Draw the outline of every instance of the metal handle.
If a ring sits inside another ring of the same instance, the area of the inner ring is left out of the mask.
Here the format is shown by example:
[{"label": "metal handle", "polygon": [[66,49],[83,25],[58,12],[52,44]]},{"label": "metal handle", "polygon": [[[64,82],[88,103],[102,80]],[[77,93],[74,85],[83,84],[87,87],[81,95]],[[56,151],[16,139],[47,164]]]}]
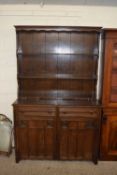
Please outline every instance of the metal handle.
[{"label": "metal handle", "polygon": [[26,127],[26,122],[24,121],[19,121],[19,127]]},{"label": "metal handle", "polygon": [[62,128],[68,128],[68,122],[64,121],[62,123]]},{"label": "metal handle", "polygon": [[87,122],[86,124],[86,128],[90,129],[94,129],[97,128],[97,124],[93,122]]},{"label": "metal handle", "polygon": [[51,121],[47,121],[47,126],[48,128],[52,128],[53,126],[53,122]]}]

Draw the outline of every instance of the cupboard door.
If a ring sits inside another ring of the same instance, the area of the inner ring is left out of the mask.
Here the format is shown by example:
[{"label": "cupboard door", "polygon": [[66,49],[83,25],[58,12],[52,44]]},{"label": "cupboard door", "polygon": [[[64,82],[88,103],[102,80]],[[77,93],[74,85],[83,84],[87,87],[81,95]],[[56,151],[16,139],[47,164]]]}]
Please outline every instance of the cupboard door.
[{"label": "cupboard door", "polygon": [[[38,112],[30,112],[27,111],[19,113],[19,116],[17,121],[16,122],[16,130],[15,128],[16,134],[16,157],[17,155],[19,159],[55,159],[55,148],[56,130],[55,117],[47,117],[43,115],[45,112],[45,110],[43,114]],[[17,161],[17,156],[16,159]]]},{"label": "cupboard door", "polygon": [[92,120],[81,119],[81,121],[75,120],[76,119],[69,120],[61,119],[60,124],[59,136],[61,137],[59,139],[60,143],[60,159],[65,160],[93,160],[96,153],[95,143],[98,141],[96,141],[97,137],[97,125],[96,121]]},{"label": "cupboard door", "polygon": [[102,125],[101,146],[101,159],[104,160],[117,160],[117,116],[115,115],[104,115],[103,118]]},{"label": "cupboard door", "polygon": [[[26,158],[35,159],[54,159],[55,151],[55,130],[54,125],[55,125],[54,121],[50,120],[39,120],[35,121],[31,120],[32,121],[20,121],[21,124],[16,129],[17,136],[18,148],[19,157],[22,159],[28,159]],[[24,125],[25,122],[25,127]]]},{"label": "cupboard door", "polygon": [[[106,106],[117,106],[117,38],[116,39],[112,38],[107,38],[105,44],[105,56],[104,73],[104,77],[103,94],[103,104]],[[117,32],[116,35],[117,36]],[[108,37],[108,34],[107,35]]]},{"label": "cupboard door", "polygon": [[[98,146],[99,128],[99,122],[97,117],[96,116],[90,117],[84,115],[84,118],[83,115],[83,110],[82,113],[77,113],[77,115],[76,117],[76,113],[73,112],[71,117],[71,114],[65,114],[65,116],[60,116],[59,127],[59,147],[60,151],[59,153],[60,159],[65,160],[93,160],[96,164],[98,153],[97,155],[98,150]],[[85,115],[85,111],[84,109],[84,113]]]},{"label": "cupboard door", "polygon": [[40,159],[54,159],[54,153],[55,153],[54,149],[55,135],[54,137],[55,132],[54,125],[55,125],[54,121],[47,119],[48,120],[39,119],[39,121],[29,121],[29,126],[28,124],[29,132],[29,150],[29,157],[32,158],[36,158],[36,157]]},{"label": "cupboard door", "polygon": [[28,136],[27,138],[28,134],[28,130],[27,123],[26,121],[19,121],[21,122],[16,122],[15,125],[15,146],[16,158],[16,162],[17,162],[21,159],[27,159],[28,157]]}]

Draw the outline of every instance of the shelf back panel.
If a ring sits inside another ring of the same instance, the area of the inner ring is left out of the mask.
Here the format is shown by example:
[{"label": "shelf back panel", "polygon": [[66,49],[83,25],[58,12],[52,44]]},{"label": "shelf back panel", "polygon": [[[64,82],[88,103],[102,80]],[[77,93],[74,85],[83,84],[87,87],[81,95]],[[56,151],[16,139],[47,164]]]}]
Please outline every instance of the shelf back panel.
[{"label": "shelf back panel", "polygon": [[16,27],[17,37],[17,52],[18,74],[18,98],[25,98],[27,97],[32,98],[55,99],[73,99],[71,100],[80,99],[92,99],[96,98],[97,72],[99,52],[99,41],[100,29],[87,27],[80,28],[76,27],[70,28],[65,27],[61,30],[56,27],[51,30],[47,27],[40,28],[42,27],[30,28],[28,31],[28,26],[23,28]]}]

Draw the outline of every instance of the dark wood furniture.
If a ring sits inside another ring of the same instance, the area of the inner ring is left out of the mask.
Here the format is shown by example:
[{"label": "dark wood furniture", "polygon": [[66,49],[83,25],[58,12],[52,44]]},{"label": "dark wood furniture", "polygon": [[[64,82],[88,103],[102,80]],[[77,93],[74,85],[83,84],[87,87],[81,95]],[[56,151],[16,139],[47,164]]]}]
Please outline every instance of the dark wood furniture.
[{"label": "dark wood furniture", "polygon": [[99,100],[97,100],[97,88],[98,76],[97,76],[99,52],[99,46],[100,28],[88,27],[53,27],[31,26],[16,26],[17,40],[17,52],[18,74],[17,76],[18,80],[18,100],[13,104],[14,110],[15,143],[16,155],[16,162],[22,159],[40,159],[73,160],[92,160],[97,164],[99,145],[101,110]]},{"label": "dark wood furniture", "polygon": [[111,29],[105,29],[104,32],[105,47],[104,57],[105,55],[104,66],[104,73],[103,92],[103,113],[102,124],[101,143],[101,149],[100,156],[102,160],[117,160],[117,30]]}]

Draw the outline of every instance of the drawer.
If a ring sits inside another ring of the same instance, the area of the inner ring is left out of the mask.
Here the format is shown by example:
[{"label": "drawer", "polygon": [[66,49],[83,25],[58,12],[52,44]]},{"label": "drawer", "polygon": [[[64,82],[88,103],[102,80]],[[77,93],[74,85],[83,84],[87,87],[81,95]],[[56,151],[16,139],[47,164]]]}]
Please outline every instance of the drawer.
[{"label": "drawer", "polygon": [[16,116],[15,114],[16,119],[37,119],[42,117],[43,118],[44,116],[45,120],[47,118],[52,118],[56,116],[56,108],[39,106],[18,106],[18,108],[16,108],[15,112]]},{"label": "drawer", "polygon": [[20,112],[20,110],[16,116],[16,121],[17,119],[20,120],[20,119],[23,120],[21,119],[28,120],[38,120],[38,119],[42,120],[40,119],[44,120],[51,119],[55,118],[55,114],[52,112],[48,112],[50,113],[44,112],[45,113],[41,112],[43,113],[37,112],[30,112],[32,111],[28,112]]},{"label": "drawer", "polygon": [[103,108],[103,115],[113,115],[111,116],[116,115],[117,115],[117,108]]},{"label": "drawer", "polygon": [[20,111],[32,111],[43,112],[47,112],[45,111],[49,112],[53,112],[51,111],[55,112],[56,110],[56,108],[55,107],[47,106],[43,105],[45,106],[41,105],[18,105],[16,109],[18,109]]},{"label": "drawer", "polygon": [[93,117],[97,117],[100,113],[100,109],[99,108],[95,108],[83,107],[77,107],[79,108],[75,107],[62,107],[59,109],[59,113],[60,117],[91,117],[89,118]]}]

